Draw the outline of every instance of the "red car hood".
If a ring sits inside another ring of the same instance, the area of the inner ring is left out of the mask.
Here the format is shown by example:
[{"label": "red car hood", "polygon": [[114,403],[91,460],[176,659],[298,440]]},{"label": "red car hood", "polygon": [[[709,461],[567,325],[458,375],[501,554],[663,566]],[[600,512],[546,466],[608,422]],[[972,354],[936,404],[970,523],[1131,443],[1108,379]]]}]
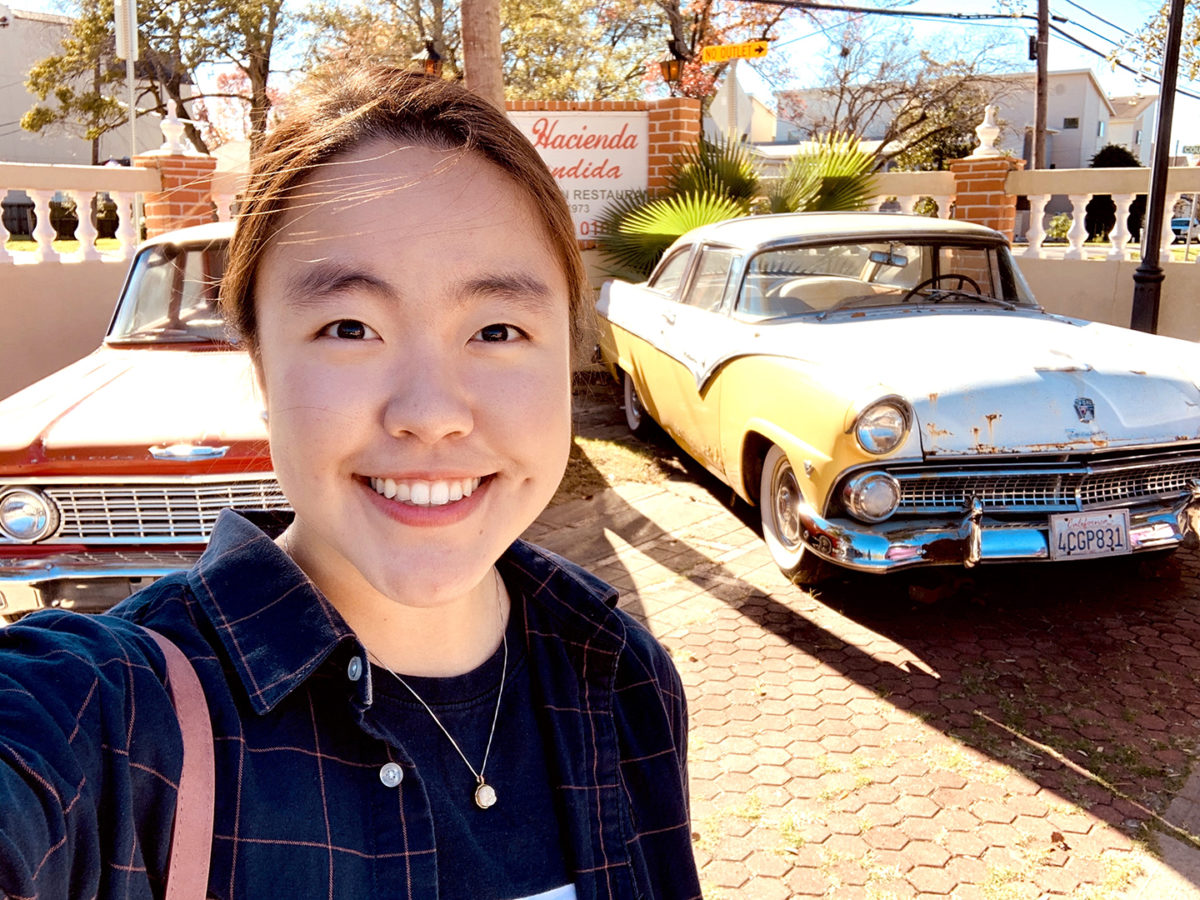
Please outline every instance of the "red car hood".
[{"label": "red car hood", "polygon": [[[127,473],[162,474],[271,470],[265,429],[248,354],[226,349],[183,350],[177,347],[124,349],[105,347],[0,402],[0,472],[7,474],[47,474],[64,470],[81,474],[106,474],[116,469]],[[149,448],[173,445],[226,448],[224,455],[196,462],[154,459]]]}]

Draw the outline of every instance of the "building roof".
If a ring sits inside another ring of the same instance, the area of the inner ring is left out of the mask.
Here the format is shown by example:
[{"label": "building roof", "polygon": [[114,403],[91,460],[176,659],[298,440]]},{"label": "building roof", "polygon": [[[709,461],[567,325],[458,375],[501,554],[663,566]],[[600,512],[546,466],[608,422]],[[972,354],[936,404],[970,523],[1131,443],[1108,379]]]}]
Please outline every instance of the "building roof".
[{"label": "building roof", "polygon": [[[8,15],[12,18],[39,22],[47,24],[66,25],[71,25],[74,21],[71,17],[62,15],[37,11],[7,8]],[[0,15],[6,8],[0,4]]]},{"label": "building roof", "polygon": [[1114,97],[1109,99],[1114,110],[1114,119],[1132,119],[1142,115],[1145,111],[1158,102],[1160,95],[1155,94],[1151,95],[1134,95]]}]

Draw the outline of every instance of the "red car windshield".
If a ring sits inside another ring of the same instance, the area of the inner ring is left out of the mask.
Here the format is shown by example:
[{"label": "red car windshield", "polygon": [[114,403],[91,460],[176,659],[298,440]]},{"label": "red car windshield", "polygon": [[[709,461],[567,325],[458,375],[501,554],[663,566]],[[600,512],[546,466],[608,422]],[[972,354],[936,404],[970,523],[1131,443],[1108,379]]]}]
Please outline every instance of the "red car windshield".
[{"label": "red car windshield", "polygon": [[232,342],[218,304],[218,288],[224,271],[226,243],[205,245],[158,244],[147,248],[138,255],[107,340],[111,343]]}]

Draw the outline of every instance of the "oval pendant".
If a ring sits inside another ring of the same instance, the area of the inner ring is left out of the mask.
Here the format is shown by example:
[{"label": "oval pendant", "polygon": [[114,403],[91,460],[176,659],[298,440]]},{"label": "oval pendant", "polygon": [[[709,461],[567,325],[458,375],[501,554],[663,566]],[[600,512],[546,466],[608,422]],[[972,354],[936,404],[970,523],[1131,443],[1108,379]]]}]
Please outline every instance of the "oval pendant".
[{"label": "oval pendant", "polygon": [[495,790],[488,784],[481,780],[474,794],[475,803],[481,809],[487,809],[493,806],[497,801],[497,796]]}]

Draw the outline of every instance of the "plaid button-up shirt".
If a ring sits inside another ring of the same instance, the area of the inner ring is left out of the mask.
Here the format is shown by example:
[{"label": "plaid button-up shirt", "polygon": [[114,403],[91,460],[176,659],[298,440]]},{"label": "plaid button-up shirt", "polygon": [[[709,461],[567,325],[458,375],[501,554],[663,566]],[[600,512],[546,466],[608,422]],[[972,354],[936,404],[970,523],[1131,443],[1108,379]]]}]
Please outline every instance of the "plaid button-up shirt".
[{"label": "plaid button-up shirt", "polygon": [[[217,898],[310,897],[436,898],[438,866],[455,863],[438,855],[434,823],[419,774],[396,736],[373,714],[371,666],[353,632],[266,534],[239,516],[225,512],[201,561],[191,571],[161,580],[100,618],[48,611],[0,630],[0,892],[11,898],[148,898],[161,895],[182,750],[160,650],[134,623],[146,624],[169,637],[188,654],[204,686],[214,727],[217,787],[209,894]],[[685,776],[686,716],[682,686],[667,654],[644,629],[615,607],[615,592],[596,578],[547,552],[518,541],[498,563],[514,602],[522,603],[534,697],[563,826],[567,863],[579,898],[700,897],[691,847]]]}]

